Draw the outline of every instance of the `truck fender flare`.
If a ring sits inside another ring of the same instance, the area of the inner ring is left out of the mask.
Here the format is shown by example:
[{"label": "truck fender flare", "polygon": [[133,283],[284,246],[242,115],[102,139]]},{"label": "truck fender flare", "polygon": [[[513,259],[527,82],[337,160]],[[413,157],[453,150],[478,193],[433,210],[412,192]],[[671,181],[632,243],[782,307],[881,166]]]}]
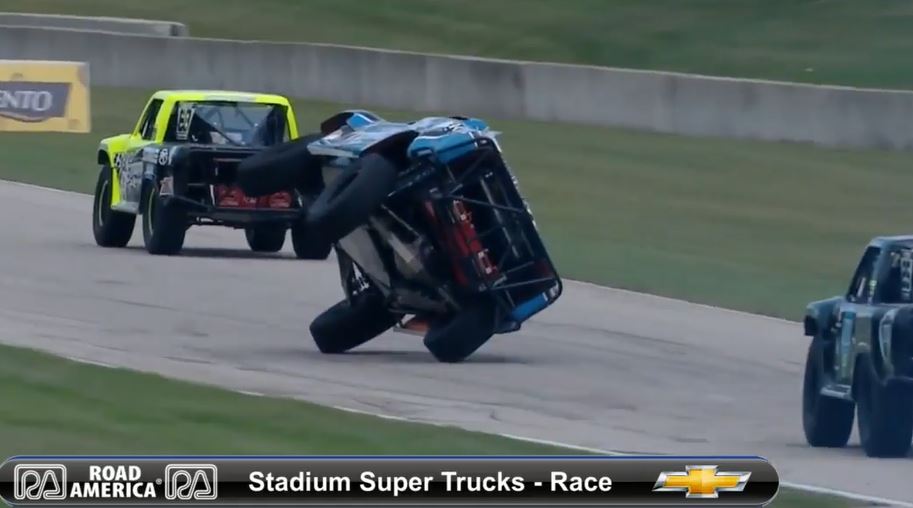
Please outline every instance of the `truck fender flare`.
[{"label": "truck fender flare", "polygon": [[110,157],[106,149],[102,148],[97,151],[97,163],[100,165],[109,165],[113,167],[113,162]]}]

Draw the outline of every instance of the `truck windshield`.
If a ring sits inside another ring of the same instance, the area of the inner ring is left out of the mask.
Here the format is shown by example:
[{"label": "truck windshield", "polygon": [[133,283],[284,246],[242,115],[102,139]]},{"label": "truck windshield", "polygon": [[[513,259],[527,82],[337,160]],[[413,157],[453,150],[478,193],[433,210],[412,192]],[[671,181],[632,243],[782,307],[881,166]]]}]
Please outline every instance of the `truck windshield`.
[{"label": "truck windshield", "polygon": [[282,105],[241,102],[214,102],[210,101],[190,102],[184,101],[176,104],[171,116],[164,141],[253,147],[274,145],[290,139],[286,118],[287,109]]}]

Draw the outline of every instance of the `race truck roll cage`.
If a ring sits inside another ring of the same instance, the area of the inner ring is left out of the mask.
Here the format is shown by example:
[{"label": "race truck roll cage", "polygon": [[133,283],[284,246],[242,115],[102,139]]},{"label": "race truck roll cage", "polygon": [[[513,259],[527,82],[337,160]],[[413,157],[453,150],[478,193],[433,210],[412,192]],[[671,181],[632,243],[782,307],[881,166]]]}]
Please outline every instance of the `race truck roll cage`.
[{"label": "race truck roll cage", "polygon": [[[376,216],[385,215],[392,220],[392,250],[398,251],[396,238],[420,239],[422,235],[402,215],[400,203],[415,204],[414,196],[419,194],[425,216],[430,224],[436,224],[430,235],[448,252],[456,286],[425,278],[437,291],[441,303],[450,310],[459,310],[458,302],[490,297],[498,308],[495,333],[506,333],[519,329],[522,322],[544,309],[559,297],[562,291],[561,281],[536,229],[535,222],[527,204],[519,194],[515,179],[501,156],[496,141],[486,137],[478,137],[441,149],[422,149],[413,153],[411,164],[400,172],[397,184],[378,213],[370,222],[377,230],[386,228]],[[425,306],[391,301],[391,309],[407,314],[420,314],[428,310]],[[402,264],[387,256],[387,273],[402,273]],[[394,290],[380,287],[381,292],[390,297]],[[423,257],[420,246],[412,255]]]}]

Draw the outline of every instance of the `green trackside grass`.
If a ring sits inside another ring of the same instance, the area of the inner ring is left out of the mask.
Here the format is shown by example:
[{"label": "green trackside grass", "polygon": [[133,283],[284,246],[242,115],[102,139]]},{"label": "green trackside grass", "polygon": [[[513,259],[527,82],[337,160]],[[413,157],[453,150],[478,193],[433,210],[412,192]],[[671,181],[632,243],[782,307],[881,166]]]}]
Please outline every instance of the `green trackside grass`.
[{"label": "green trackside grass", "polygon": [[[0,346],[0,453],[0,460],[16,454],[245,454],[471,455],[536,455],[573,454],[578,452],[452,428],[399,422],[336,410],[295,400],[245,395],[220,389],[171,380],[154,375],[83,364],[24,349]],[[849,506],[843,500],[782,489],[774,506],[784,508]]]},{"label": "green trackside grass", "polygon": [[913,66],[909,65],[913,42],[908,32],[913,24],[913,4],[907,0],[814,0],[494,0],[386,0],[380,3],[359,0],[159,0],[152,2],[131,0],[0,0],[0,11],[16,11],[152,18],[185,22],[194,36],[322,42],[494,57],[578,63],[820,83],[835,83],[861,86],[913,88]]},{"label": "green trackside grass", "polygon": [[[899,153],[831,150],[806,145],[691,138],[579,126],[493,120],[493,127],[504,132],[501,140],[560,272],[566,277],[789,318],[799,318],[808,301],[844,291],[860,251],[871,236],[913,232],[913,156]],[[3,133],[0,137],[0,177],[92,193],[97,174],[95,155],[99,138],[132,129],[149,92],[95,88],[93,95],[93,135]],[[297,100],[297,109],[303,131],[344,106]],[[402,114],[380,112],[393,119],[410,118]]]}]

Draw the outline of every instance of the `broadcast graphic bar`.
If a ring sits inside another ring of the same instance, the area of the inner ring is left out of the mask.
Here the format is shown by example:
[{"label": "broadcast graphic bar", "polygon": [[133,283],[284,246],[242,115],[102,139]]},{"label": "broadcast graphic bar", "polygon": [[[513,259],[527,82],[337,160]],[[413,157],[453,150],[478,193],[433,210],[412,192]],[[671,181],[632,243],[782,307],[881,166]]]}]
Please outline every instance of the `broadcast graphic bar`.
[{"label": "broadcast graphic bar", "polygon": [[185,505],[384,506],[474,505],[561,506],[695,506],[759,506],[770,502],[778,492],[779,478],[773,466],[761,457],[571,456],[531,457],[352,457],[348,456],[316,457],[49,457],[14,457],[0,466],[0,497],[11,505]]}]

